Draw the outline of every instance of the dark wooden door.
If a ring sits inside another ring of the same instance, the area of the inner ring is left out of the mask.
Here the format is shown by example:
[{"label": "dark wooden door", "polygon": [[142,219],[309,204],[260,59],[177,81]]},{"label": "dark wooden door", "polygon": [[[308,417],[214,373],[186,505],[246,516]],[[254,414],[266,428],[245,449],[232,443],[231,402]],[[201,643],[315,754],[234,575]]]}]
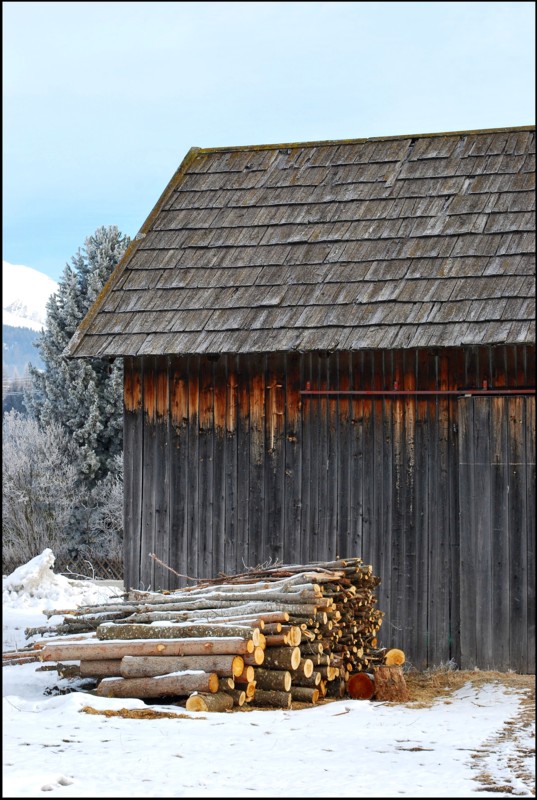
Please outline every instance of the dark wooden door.
[{"label": "dark wooden door", "polygon": [[461,669],[471,669],[475,667],[531,673],[535,671],[535,398],[522,396],[498,397],[474,397],[462,397],[458,404],[459,430],[460,610]]}]

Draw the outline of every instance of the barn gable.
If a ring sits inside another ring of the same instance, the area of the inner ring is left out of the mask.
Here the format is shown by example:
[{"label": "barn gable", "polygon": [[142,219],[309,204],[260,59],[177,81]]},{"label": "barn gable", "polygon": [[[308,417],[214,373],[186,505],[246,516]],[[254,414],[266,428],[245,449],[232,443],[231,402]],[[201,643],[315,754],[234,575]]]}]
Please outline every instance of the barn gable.
[{"label": "barn gable", "polygon": [[305,563],[360,556],[380,575],[379,606],[385,614],[380,645],[401,647],[413,665],[421,669],[454,660],[459,666],[535,672],[535,261],[534,127],[331,142],[190,150],[66,350],[71,357],[124,358],[124,487],[125,583],[132,588],[172,589],[193,579],[238,572],[268,562]]}]

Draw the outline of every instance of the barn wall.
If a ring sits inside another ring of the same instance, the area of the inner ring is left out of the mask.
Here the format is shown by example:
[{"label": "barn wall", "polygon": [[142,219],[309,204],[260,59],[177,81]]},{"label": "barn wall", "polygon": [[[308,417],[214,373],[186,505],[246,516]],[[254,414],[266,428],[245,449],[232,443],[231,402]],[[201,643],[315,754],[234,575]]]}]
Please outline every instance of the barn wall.
[{"label": "barn wall", "polygon": [[[501,347],[410,351],[365,351],[350,353],[237,356],[146,357],[125,360],[125,579],[130,587],[175,588],[195,578],[235,572],[271,561],[300,563],[359,555],[380,575],[379,606],[385,613],[380,639],[386,646],[402,647],[415,667],[424,668],[454,659],[461,667],[491,667],[533,672],[534,615],[533,576],[535,422],[533,397],[473,399],[450,396],[301,396],[306,387],[317,390],[428,389],[481,388],[485,379],[493,388],[534,385],[534,348]],[[511,634],[527,644],[495,645]],[[514,412],[521,425],[510,421]]]}]

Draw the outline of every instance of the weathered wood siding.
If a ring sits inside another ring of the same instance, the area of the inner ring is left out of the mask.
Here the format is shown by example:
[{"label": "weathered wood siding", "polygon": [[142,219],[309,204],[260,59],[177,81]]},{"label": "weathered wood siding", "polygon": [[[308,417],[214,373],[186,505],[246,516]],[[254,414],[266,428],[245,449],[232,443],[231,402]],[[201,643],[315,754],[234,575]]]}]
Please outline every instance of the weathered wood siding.
[{"label": "weathered wood siding", "polygon": [[[481,387],[485,379],[493,388],[534,386],[534,347],[465,348],[461,349],[289,354],[125,358],[125,580],[130,587],[175,588],[194,578],[237,572],[268,561],[300,563],[359,555],[380,575],[379,607],[386,613],[380,639],[387,646],[401,647],[415,667],[424,668],[454,659],[460,666],[534,671],[535,400],[533,396],[480,397],[388,395],[302,395],[300,390],[393,390],[395,382],[400,389],[444,390]],[[150,557],[150,553],[184,577],[180,578]]]}]

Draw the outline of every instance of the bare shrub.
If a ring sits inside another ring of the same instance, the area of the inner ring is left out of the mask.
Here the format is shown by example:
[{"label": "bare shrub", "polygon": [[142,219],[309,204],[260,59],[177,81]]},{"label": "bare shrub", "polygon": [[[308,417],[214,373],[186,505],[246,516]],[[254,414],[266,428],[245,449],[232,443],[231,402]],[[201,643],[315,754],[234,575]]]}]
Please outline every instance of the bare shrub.
[{"label": "bare shrub", "polygon": [[48,548],[58,555],[64,550],[66,539],[66,529],[74,507],[80,499],[77,489],[76,456],[72,443],[59,425],[54,423],[41,427],[36,421],[13,410],[3,416],[2,469],[3,473],[2,492],[3,557],[24,563]]}]

